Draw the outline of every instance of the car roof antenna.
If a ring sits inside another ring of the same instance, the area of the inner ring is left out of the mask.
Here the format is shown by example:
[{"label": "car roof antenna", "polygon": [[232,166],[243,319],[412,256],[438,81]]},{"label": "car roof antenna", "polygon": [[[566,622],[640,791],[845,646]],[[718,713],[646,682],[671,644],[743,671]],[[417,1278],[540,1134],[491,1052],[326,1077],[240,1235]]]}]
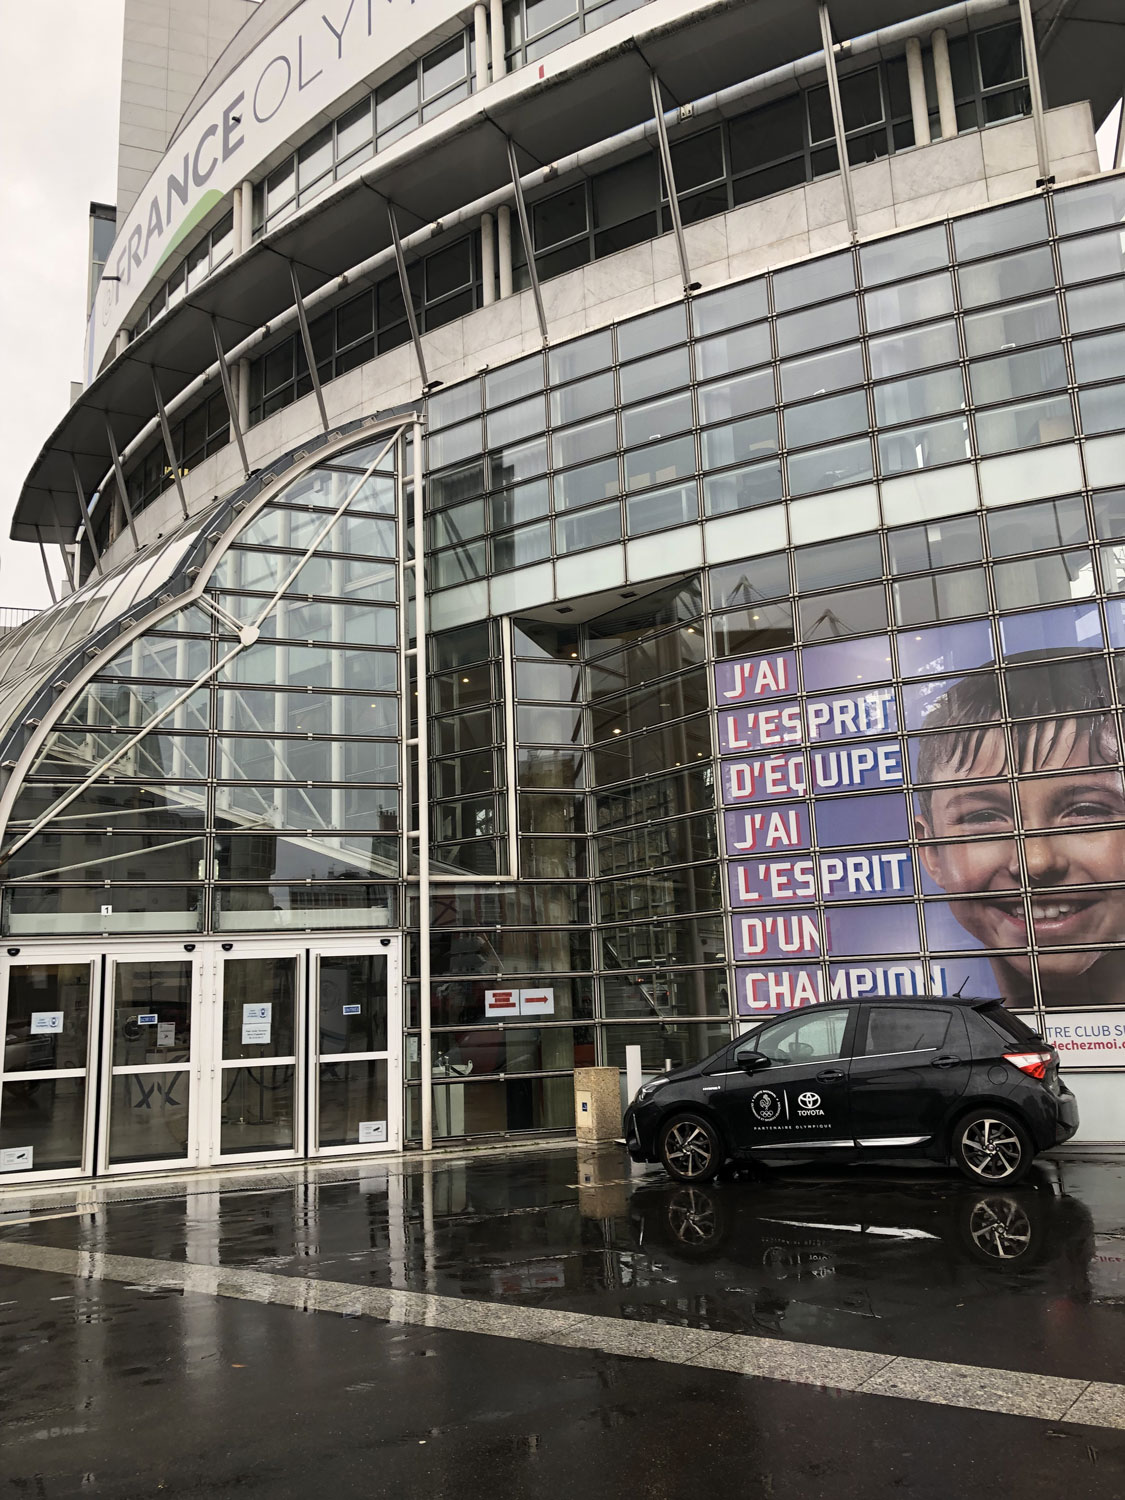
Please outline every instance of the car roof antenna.
[{"label": "car roof antenna", "polygon": [[960,998],[969,976],[967,974],[954,994],[953,998]]}]

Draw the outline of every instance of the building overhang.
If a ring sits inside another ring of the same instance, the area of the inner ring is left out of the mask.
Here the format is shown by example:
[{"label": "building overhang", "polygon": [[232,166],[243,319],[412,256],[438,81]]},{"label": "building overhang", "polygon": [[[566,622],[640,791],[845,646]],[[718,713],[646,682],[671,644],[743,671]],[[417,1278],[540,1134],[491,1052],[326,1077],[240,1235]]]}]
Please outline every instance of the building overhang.
[{"label": "building overhang", "polygon": [[[226,350],[292,306],[292,265],[306,293],[391,245],[385,203],[394,203],[404,235],[510,183],[506,139],[512,136],[522,170],[557,159],[651,118],[650,66],[661,79],[669,105],[686,103],[820,49],[816,0],[721,0],[690,12],[671,0],[652,0],[651,6],[509,75],[423,127],[344,180],[231,262],[159,319],[101,372],[60,421],[44,444],[20,492],[11,527],[12,539],[72,541],[83,520],[75,475],[87,497],[103,483],[112,464],[106,420],[119,452],[154,418],[153,374],[167,401],[215,362],[213,318]],[[1121,93],[1119,0],[1036,0],[1047,105],[1089,98],[1097,121]],[[838,37],[856,37],[922,14],[916,0],[833,0],[832,15]],[[981,25],[1016,17],[1017,7],[1004,1]]]}]

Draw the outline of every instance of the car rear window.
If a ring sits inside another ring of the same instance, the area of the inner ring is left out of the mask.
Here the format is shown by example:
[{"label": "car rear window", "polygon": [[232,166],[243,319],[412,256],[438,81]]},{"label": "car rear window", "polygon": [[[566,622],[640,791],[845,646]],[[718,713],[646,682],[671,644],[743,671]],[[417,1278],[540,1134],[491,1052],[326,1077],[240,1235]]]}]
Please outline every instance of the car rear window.
[{"label": "car rear window", "polygon": [[948,1011],[910,1005],[891,1007],[877,1006],[869,1009],[867,1034],[863,1054],[873,1056],[939,1048],[944,1041],[949,1027],[949,1015]]},{"label": "car rear window", "polygon": [[988,1021],[1007,1038],[1013,1039],[1021,1043],[1032,1041],[1038,1042],[1042,1039],[1035,1030],[1027,1025],[1021,1017],[1005,1009],[1000,1003],[992,1003],[986,1006],[976,1007],[976,1013]]}]

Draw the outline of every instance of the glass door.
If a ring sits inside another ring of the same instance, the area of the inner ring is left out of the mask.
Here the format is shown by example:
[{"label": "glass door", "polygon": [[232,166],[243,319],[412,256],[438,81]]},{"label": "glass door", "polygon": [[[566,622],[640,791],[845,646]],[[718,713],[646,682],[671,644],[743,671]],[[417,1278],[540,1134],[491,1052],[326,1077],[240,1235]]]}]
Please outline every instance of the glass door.
[{"label": "glass door", "polygon": [[40,951],[26,957],[6,957],[0,970],[0,1020],[4,1042],[0,1065],[0,1183],[31,1177],[83,1175],[91,1171],[95,1090],[90,1085],[90,1064],[96,1029],[96,982],[100,974],[100,961],[93,955],[56,955]]},{"label": "glass door", "polygon": [[339,1154],[401,1148],[401,1013],[400,938],[375,939],[370,951],[359,951],[356,943],[311,948],[309,958],[314,1002],[310,1009],[311,1098],[310,1154]]},{"label": "glass door", "polygon": [[196,1165],[200,1157],[198,1138],[199,1093],[197,1067],[203,963],[200,957],[183,946],[129,951],[128,955],[108,956],[106,964],[99,1171],[109,1172]]},{"label": "glass door", "polygon": [[217,1030],[214,1067],[215,1101],[212,1110],[211,1161],[220,1162],[274,1159],[303,1154],[302,1115],[304,954],[290,947],[286,949],[248,944],[224,944],[216,959],[216,1004],[211,1008]]}]

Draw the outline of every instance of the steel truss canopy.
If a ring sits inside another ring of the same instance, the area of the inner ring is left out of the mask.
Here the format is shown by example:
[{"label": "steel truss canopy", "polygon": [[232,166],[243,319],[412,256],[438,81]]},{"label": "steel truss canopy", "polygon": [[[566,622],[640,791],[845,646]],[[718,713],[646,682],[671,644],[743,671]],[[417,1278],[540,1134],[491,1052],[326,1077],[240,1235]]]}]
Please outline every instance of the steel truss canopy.
[{"label": "steel truss canopy", "polygon": [[[76,486],[88,497],[103,483],[114,462],[107,443],[107,418],[120,453],[155,416],[154,376],[167,403],[216,361],[215,329],[226,351],[293,307],[294,266],[306,294],[393,245],[387,208],[392,203],[403,238],[479,198],[511,185],[508,138],[514,143],[519,170],[525,173],[653,119],[652,73],[658,76],[667,108],[694,101],[822,49],[816,0],[720,0],[645,30],[646,11],[630,13],[632,36],[607,48],[600,32],[572,44],[547,58],[547,76],[540,81],[536,64],[521,68],[375,158],[218,272],[152,325],[96,378],[49,436],[21,489],[10,533],[18,541],[71,542],[84,521]],[[1120,96],[1124,74],[1120,0],[1032,0],[1047,107],[1089,99],[1099,123]],[[916,0],[830,0],[831,21],[838,42],[866,35],[937,10]],[[993,21],[1018,18],[1018,4],[998,0]],[[760,96],[762,103],[788,90],[782,84]]]}]

